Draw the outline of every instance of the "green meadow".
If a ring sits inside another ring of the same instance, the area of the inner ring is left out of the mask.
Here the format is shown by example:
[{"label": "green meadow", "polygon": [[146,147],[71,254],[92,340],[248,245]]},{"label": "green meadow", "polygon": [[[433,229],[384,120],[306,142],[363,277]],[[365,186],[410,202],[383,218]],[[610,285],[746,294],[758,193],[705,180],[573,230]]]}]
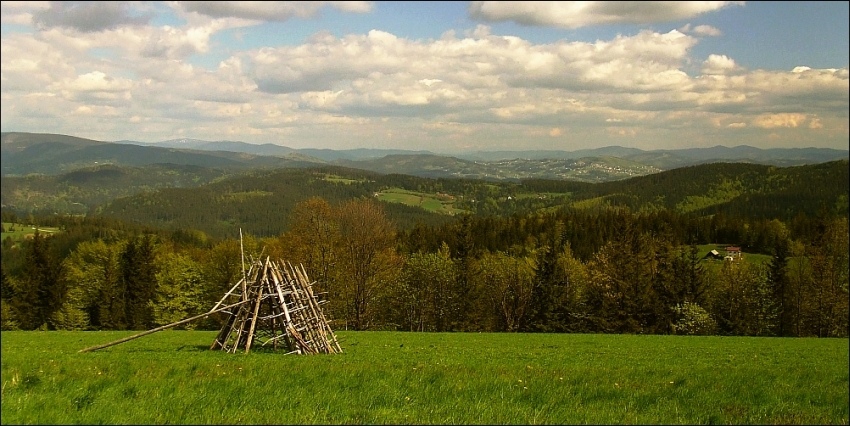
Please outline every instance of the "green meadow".
[{"label": "green meadow", "polygon": [[848,424],[848,339],[562,334],[337,332],[344,354],[290,355],[259,348],[248,353],[231,354],[208,350],[217,332],[167,330],[92,352],[79,353],[82,349],[132,335],[136,332],[2,332],[2,424],[586,424]]},{"label": "green meadow", "polygon": [[464,210],[454,208],[454,200],[450,197],[446,195],[429,194],[420,192],[405,190],[398,188],[392,188],[379,192],[377,195],[378,200],[386,202],[397,203],[401,203],[410,206],[418,206],[430,212],[453,215],[464,212]]},{"label": "green meadow", "polygon": [[[36,230],[36,226],[32,225],[26,225],[18,223],[2,222],[2,228],[3,230],[0,236],[0,240],[5,240],[6,238],[10,238],[14,241],[19,241],[23,239],[28,235],[34,234]],[[48,227],[38,226],[38,231],[42,233],[47,234],[58,232],[60,229],[53,227]]]}]

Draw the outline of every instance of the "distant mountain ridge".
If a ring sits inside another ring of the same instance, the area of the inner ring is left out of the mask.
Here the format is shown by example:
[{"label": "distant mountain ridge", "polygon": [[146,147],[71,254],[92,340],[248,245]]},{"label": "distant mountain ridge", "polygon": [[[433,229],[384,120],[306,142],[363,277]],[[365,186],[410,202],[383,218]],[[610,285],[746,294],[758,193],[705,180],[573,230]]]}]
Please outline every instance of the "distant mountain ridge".
[{"label": "distant mountain ridge", "polygon": [[427,154],[438,155],[429,151],[418,151],[395,149],[373,149],[363,148],[340,150],[313,148],[296,149],[284,146],[267,143],[263,144],[253,144],[236,141],[209,141],[183,138],[156,142],[150,142],[120,141],[115,143],[139,144],[149,146],[210,151],[223,151],[242,152],[257,155],[274,155],[279,156],[291,154],[295,152],[323,161],[352,160],[373,159],[388,155],[405,154]]},{"label": "distant mountain ridge", "polygon": [[391,155],[414,155],[419,154],[446,157],[452,157],[462,160],[485,162],[511,160],[576,159],[586,157],[614,157],[664,169],[678,168],[689,165],[728,161],[735,162],[747,162],[786,166],[819,163],[848,158],[850,151],[825,148],[775,148],[763,149],[745,145],[730,147],[719,145],[707,148],[694,148],[647,150],[618,146],[610,146],[592,149],[566,150],[524,150],[474,151],[452,155],[425,150],[379,149],[368,149],[364,148],[340,150],[311,148],[297,149],[268,143],[259,145],[233,141],[208,141],[184,138],[152,143],[122,141],[118,143],[131,143],[165,147],[191,149],[210,151],[226,151],[243,152],[258,155],[285,155],[294,152],[299,152],[320,160],[331,162],[342,160],[372,160]]},{"label": "distant mountain ridge", "polygon": [[105,142],[65,135],[42,133],[4,132],[2,136],[2,175],[56,174],[104,164],[135,167],[153,164],[170,164],[231,169],[298,167],[326,164],[332,164],[382,173],[393,173],[435,178],[469,178],[499,180],[515,180],[531,178],[561,179],[594,182],[610,181],[693,165],[720,162],[740,162],[780,166],[816,164],[849,158],[848,151],[823,148],[782,148],[762,149],[744,145],[733,147],[692,148],[648,151],[618,146],[576,150],[477,151],[463,154],[447,155],[424,150],[380,149],[363,148],[342,150],[308,148],[298,149],[269,143],[253,144],[237,141],[212,141],[184,138],[152,143],[129,141]]},{"label": "distant mountain ridge", "polygon": [[79,169],[107,164],[118,166],[136,167],[157,164],[170,164],[214,168],[237,169],[295,167],[306,165],[314,165],[321,160],[305,160],[301,155],[290,150],[288,154],[277,156],[253,154],[235,151],[163,147],[131,142],[103,142],[63,135],[34,133],[9,132],[0,134],[0,164],[3,176],[12,175],[25,175],[33,173],[55,175]]}]

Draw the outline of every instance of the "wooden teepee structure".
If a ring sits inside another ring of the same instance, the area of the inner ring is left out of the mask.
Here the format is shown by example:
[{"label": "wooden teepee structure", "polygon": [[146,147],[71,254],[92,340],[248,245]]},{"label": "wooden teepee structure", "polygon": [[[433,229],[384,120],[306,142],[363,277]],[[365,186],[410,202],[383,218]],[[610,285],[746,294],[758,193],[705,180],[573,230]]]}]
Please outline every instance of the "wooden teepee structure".
[{"label": "wooden teepee structure", "polygon": [[282,346],[289,353],[309,354],[318,353],[338,353],[342,351],[332,330],[329,326],[320,305],[324,303],[313,292],[304,267],[294,267],[288,263],[284,265],[271,261],[268,257],[263,261],[254,262],[241,281],[232,288],[212,310],[222,305],[231,306],[238,305],[222,312],[228,313],[228,317],[210,349],[220,349],[231,353],[241,350],[249,352],[252,346],[258,344],[262,346],[271,345],[275,350]]},{"label": "wooden teepee structure", "polygon": [[87,352],[111,346],[221,312],[228,316],[210,349],[219,349],[232,353],[243,350],[247,353],[256,343],[262,346],[271,345],[274,349],[285,348],[288,354],[342,353],[342,350],[321,309],[323,303],[312,290],[312,286],[303,267],[294,267],[290,264],[275,263],[268,257],[263,261],[254,261],[247,273],[243,271],[243,278],[231,288],[217,304],[208,312],[111,342],[83,349],[78,352]]}]

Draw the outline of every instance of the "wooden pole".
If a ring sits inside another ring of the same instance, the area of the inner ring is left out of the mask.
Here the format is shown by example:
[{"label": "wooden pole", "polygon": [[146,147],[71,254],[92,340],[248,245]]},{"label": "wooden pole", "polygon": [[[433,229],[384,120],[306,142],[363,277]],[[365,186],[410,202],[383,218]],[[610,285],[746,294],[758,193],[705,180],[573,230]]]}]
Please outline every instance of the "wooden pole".
[{"label": "wooden pole", "polygon": [[266,274],[269,262],[267,261],[260,278],[259,284],[257,284],[259,288],[258,291],[256,303],[254,309],[250,328],[245,347],[245,353],[249,352],[253,340],[255,328],[258,321],[258,316],[263,296],[264,285],[267,285],[268,279]]},{"label": "wooden pole", "polygon": [[205,317],[214,313],[240,305],[248,301],[249,300],[244,300],[218,309],[212,310],[206,313],[188,318],[177,322],[162,326],[149,330],[127,337],[105,344],[94,346],[80,350],[79,353],[87,352],[101,349],[128,341],[150,334],[160,331],[198,319]]},{"label": "wooden pole", "polygon": [[243,301],[247,300],[247,278],[245,272],[244,249],[242,239],[242,231],[240,227],[240,247],[241,259],[243,279],[242,280],[242,299]]}]

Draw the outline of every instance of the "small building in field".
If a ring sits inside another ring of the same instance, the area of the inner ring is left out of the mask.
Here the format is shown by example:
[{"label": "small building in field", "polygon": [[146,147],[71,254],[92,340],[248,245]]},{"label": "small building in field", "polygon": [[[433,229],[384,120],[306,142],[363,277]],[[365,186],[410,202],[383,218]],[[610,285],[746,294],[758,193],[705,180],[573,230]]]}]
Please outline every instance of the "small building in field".
[{"label": "small building in field", "polygon": [[724,259],[730,261],[739,260],[742,256],[741,248],[736,246],[727,246],[725,249],[726,254]]},{"label": "small building in field", "polygon": [[707,259],[721,259],[724,257],[716,250],[711,250],[702,258]]}]

